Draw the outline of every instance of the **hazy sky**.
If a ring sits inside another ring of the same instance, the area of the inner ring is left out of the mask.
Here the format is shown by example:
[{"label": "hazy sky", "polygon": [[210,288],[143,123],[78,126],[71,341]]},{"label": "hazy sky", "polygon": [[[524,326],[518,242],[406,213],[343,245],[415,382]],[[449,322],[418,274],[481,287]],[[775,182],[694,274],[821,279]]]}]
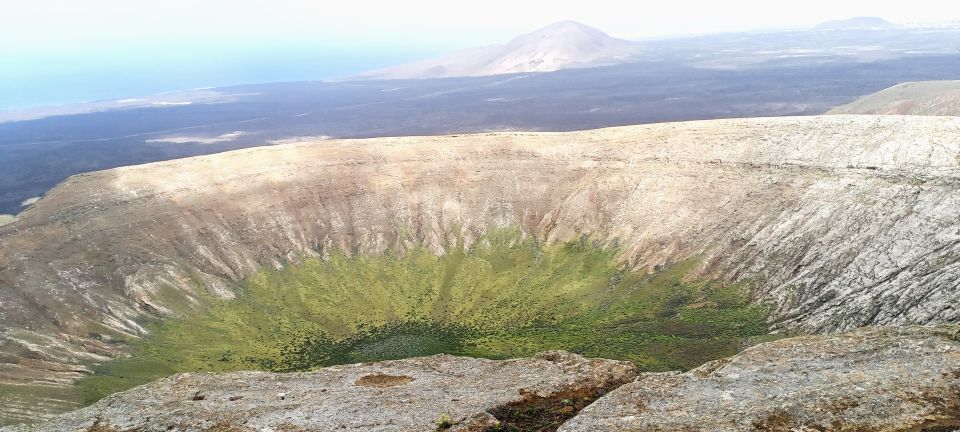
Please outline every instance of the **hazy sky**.
[{"label": "hazy sky", "polygon": [[[918,0],[891,2],[879,0],[807,0],[796,2],[779,2],[767,0],[665,0],[656,2],[595,0],[563,1],[490,0],[463,2],[436,0],[377,1],[367,0],[308,1],[280,0],[13,0],[0,2],[0,108],[37,104],[168,89],[181,85],[221,85],[255,81],[325,78],[420,58],[459,48],[507,41],[513,36],[565,19],[577,20],[624,38],[811,25],[825,20],[861,16],[880,16],[896,23],[960,21],[960,4],[947,0]],[[67,89],[84,90],[88,95],[65,96]]]},{"label": "hazy sky", "polygon": [[443,44],[490,42],[564,19],[573,19],[601,28],[617,36],[626,37],[815,24],[823,20],[861,16],[879,16],[895,22],[920,21],[936,22],[949,18],[960,19],[960,4],[944,0],[881,1],[877,0],[810,0],[790,2],[763,0],[701,0],[633,1],[491,0],[462,2],[446,0],[338,0],[334,1],[276,0],[32,0],[28,1],[5,1],[0,8],[0,42],[3,46],[52,47],[91,42],[116,44],[136,40],[180,40],[198,37],[220,40],[226,38],[273,40],[295,37],[330,38],[329,42],[346,43],[356,41],[372,44],[418,43]]}]

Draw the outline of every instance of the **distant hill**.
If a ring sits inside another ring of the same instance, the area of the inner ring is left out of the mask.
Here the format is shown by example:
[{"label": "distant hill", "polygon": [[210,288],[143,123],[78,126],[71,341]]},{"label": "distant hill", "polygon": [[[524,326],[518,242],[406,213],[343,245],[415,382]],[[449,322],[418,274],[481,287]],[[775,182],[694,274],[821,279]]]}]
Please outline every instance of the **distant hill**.
[{"label": "distant hill", "polygon": [[849,19],[828,21],[815,26],[813,30],[877,30],[892,29],[898,27],[894,24],[879,17],[855,17]]},{"label": "distant hill", "polygon": [[852,103],[831,110],[828,114],[866,114],[956,116],[960,115],[960,81],[924,81],[920,82],[906,82],[864,97]]},{"label": "distant hill", "polygon": [[574,21],[563,21],[528,34],[517,37],[506,44],[470,49],[439,58],[365,73],[352,77],[356,79],[398,79],[479,76],[529,72],[547,72],[568,68],[621,62],[639,51],[638,43],[611,37],[600,30]]}]

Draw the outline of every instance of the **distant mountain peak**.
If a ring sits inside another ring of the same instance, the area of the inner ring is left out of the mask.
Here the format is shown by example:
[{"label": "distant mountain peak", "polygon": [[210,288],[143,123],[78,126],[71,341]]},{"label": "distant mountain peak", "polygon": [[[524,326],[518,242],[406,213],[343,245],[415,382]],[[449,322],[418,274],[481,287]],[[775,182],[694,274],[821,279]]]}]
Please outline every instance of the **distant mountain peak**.
[{"label": "distant mountain peak", "polygon": [[533,40],[542,39],[551,39],[555,47],[563,47],[563,45],[571,45],[586,42],[594,43],[598,46],[621,45],[634,45],[629,41],[613,38],[601,30],[575,21],[561,21],[520,36],[519,36],[508,42],[505,46],[517,45],[519,43],[527,43]]},{"label": "distant mountain peak", "polygon": [[607,36],[603,31],[585,24],[571,20],[565,20],[556,22],[540,29],[530,33],[531,34],[553,34],[562,32],[577,31],[588,33],[598,33]]},{"label": "distant mountain peak", "polygon": [[398,79],[496,75],[501,74],[531,72],[548,72],[567,68],[616,63],[639,51],[638,44],[630,41],[614,38],[600,30],[578,22],[566,20],[558,22],[515,38],[505,44],[467,50],[436,59],[369,72],[355,77],[361,79]]}]

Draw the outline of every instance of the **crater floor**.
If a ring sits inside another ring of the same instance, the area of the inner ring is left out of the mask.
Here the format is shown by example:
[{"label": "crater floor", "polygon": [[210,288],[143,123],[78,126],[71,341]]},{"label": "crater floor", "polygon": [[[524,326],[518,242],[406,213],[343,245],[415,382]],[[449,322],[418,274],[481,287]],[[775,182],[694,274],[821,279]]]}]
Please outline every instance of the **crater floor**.
[{"label": "crater floor", "polygon": [[346,257],[337,253],[325,260],[311,259],[278,271],[263,271],[244,281],[237,299],[215,302],[199,312],[151,323],[149,336],[133,341],[132,358],[112,361],[95,368],[95,374],[78,382],[86,401],[179,372],[252,370],[302,371],[324,366],[445,354],[498,359],[531,356],[542,351],[564,349],[590,356],[632,361],[642,371],[686,370],[715,359],[732,355],[747,346],[768,339],[767,309],[749,303],[749,285],[684,281],[684,277],[696,264],[690,261],[650,275],[627,270],[615,260],[617,251],[595,247],[588,239],[545,247],[530,239],[521,242],[518,231],[505,231],[487,237],[470,249],[456,248],[439,257],[424,250],[413,250],[402,256]]}]

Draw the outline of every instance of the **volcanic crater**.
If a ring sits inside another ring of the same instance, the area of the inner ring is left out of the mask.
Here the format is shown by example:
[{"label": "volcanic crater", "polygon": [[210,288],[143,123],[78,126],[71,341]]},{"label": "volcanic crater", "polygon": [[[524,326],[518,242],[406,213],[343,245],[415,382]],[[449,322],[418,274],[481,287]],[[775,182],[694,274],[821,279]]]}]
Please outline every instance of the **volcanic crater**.
[{"label": "volcanic crater", "polygon": [[[689,369],[785,334],[845,330],[870,324],[932,324],[958,321],[960,253],[960,121],[954,118],[841,116],[724,120],[637,126],[568,133],[495,133],[474,135],[335,140],[264,147],[78,175],[66,180],[0,230],[0,386],[4,386],[2,422],[15,422],[76,407],[115,392],[177,372],[246,370],[303,371],[323,366],[445,353],[499,359],[561,348],[589,356],[629,360],[642,371]],[[51,385],[62,390],[50,398]]]}]

